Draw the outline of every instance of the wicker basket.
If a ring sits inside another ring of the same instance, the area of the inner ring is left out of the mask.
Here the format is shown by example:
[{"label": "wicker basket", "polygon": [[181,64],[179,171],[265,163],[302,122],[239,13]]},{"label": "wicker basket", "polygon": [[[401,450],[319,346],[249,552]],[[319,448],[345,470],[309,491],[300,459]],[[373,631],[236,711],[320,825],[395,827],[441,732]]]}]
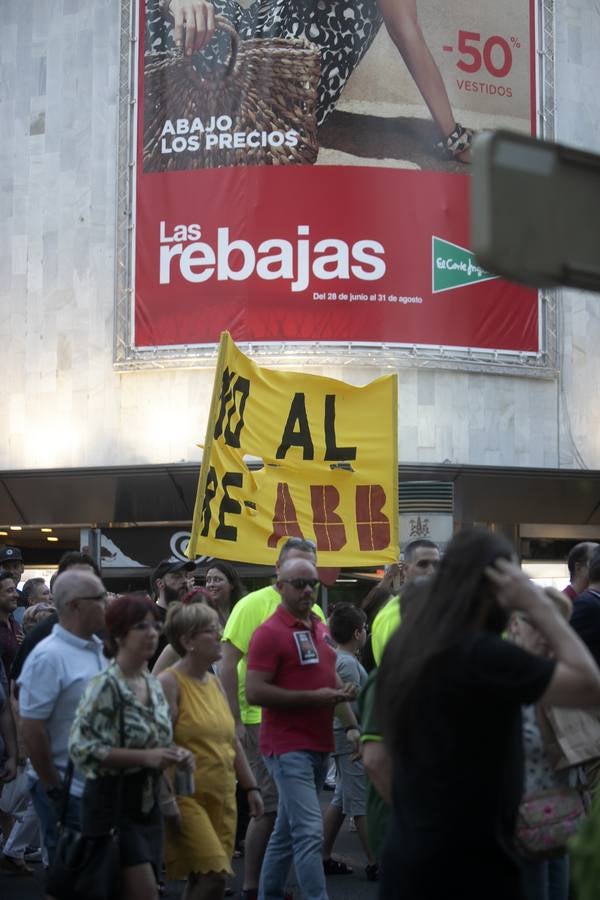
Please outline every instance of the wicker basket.
[{"label": "wicker basket", "polygon": [[[144,172],[168,171],[231,166],[314,164],[318,150],[315,113],[317,84],[320,72],[319,49],[304,39],[280,38],[258,38],[241,41],[233,26],[221,17],[217,17],[217,28],[226,31],[231,40],[231,56],[219,74],[200,75],[181,51],[157,54],[147,58],[144,71]],[[211,132],[219,137],[219,144],[207,147],[207,133],[196,132],[199,149],[181,149],[189,136],[162,135],[166,120],[187,119],[190,124],[196,117],[208,126],[212,116],[232,119],[231,129]],[[244,146],[233,146],[234,132]],[[224,135],[230,134],[232,147],[229,142]],[[297,138],[288,136],[290,132],[297,133]],[[287,136],[281,145],[281,135]]]}]

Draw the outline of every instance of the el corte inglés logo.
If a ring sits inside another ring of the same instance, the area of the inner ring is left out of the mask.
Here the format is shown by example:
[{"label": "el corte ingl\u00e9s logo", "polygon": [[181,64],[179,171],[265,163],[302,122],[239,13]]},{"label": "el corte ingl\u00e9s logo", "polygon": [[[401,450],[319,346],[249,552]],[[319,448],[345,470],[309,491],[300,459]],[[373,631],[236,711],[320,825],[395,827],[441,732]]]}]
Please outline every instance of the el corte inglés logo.
[{"label": "el corte ingl\u00e9s logo", "polygon": [[488,272],[476,263],[473,253],[469,250],[435,236],[432,236],[432,293],[438,293],[498,278]]}]

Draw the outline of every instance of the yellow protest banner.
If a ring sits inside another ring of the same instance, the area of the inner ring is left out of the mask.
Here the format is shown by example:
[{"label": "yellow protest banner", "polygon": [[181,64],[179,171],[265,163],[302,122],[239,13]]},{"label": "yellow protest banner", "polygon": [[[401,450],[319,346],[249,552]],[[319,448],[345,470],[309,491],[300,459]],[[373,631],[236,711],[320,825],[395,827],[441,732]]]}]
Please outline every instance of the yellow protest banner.
[{"label": "yellow protest banner", "polygon": [[[190,559],[202,555],[249,562],[275,564],[279,545],[290,536],[301,536],[316,542],[320,566],[369,566],[398,560],[397,457],[397,376],[382,377],[360,388],[329,378],[293,372],[282,372],[258,366],[238,349],[227,331],[221,340],[198,487],[191,538],[187,552]],[[244,460],[245,456],[259,457],[265,465],[252,470]]]}]

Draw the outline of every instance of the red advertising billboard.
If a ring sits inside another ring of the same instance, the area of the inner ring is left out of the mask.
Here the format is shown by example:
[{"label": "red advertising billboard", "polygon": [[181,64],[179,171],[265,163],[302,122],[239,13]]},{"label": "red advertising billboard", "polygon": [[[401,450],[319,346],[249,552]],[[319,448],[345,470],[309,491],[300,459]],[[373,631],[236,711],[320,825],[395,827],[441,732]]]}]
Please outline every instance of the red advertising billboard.
[{"label": "red advertising billboard", "polygon": [[498,126],[529,132],[535,125],[535,18],[532,0],[512,0],[506,5],[468,0],[442,11],[435,0],[419,0],[419,6],[404,0],[216,0],[139,0],[139,35],[134,258],[134,347],[141,348],[215,344],[224,329],[238,342],[348,342],[423,345],[533,352],[539,350],[538,293],[495,277],[478,266],[469,248],[470,132]]}]

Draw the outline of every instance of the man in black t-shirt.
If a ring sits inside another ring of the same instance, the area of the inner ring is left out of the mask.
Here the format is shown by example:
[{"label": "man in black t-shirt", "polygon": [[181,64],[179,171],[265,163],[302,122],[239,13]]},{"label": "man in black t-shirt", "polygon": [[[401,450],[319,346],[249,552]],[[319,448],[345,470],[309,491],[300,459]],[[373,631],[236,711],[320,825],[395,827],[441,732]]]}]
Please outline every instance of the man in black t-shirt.
[{"label": "man in black t-shirt", "polygon": [[590,561],[595,552],[600,549],[600,544],[588,541],[586,542],[581,542],[572,547],[567,558],[567,562],[569,573],[569,584],[563,588],[563,592],[568,596],[572,603],[576,600],[576,598],[588,588],[590,579],[589,574],[589,567]]},{"label": "man in black t-shirt", "polygon": [[571,626],[590,650],[598,666],[600,666],[600,548],[593,555],[588,565],[589,581],[589,587],[579,595],[573,605],[573,609],[570,621]]},{"label": "man in black t-shirt", "polygon": [[181,600],[189,588],[187,575],[197,567],[193,561],[167,560],[162,560],[153,571],[150,580],[151,596],[160,611],[161,620],[164,621],[169,604]]},{"label": "man in black t-shirt", "polygon": [[[161,623],[165,623],[168,606],[172,603],[181,601],[189,589],[188,578],[190,573],[197,567],[193,561],[163,560],[156,566],[150,577],[150,591],[152,598],[155,602]],[[167,642],[165,637],[161,635],[154,655],[149,661],[150,671],[159,657]]]}]

